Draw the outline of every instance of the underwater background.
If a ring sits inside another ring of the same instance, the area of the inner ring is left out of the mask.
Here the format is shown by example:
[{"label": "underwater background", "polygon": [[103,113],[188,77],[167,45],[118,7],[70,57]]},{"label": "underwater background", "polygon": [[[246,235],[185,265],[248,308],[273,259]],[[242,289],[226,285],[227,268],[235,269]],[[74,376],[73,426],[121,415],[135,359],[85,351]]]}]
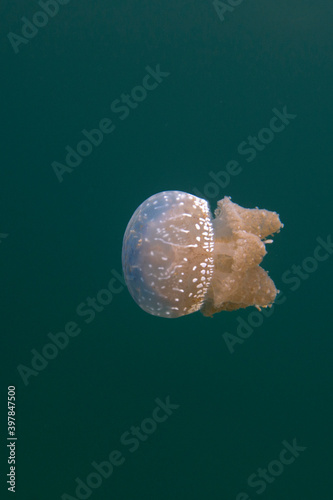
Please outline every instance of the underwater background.
[{"label": "underwater background", "polygon": [[[332,357],[333,353],[332,324],[332,167],[333,3],[329,0],[229,0],[223,1],[149,0],[46,0],[36,1],[2,0],[0,8],[2,70],[0,100],[2,117],[0,163],[1,396],[1,498],[14,497],[8,490],[7,386],[16,386],[15,496],[22,500],[62,499],[243,500],[261,498],[276,500],[332,498]],[[148,315],[135,304],[123,283],[121,264],[122,237],[132,213],[148,197],[163,190],[180,190],[204,197],[214,211],[217,201],[226,196],[246,208],[260,207],[278,212],[285,227],[275,237],[262,264],[281,292],[274,308],[261,313],[254,308],[219,313],[211,319],[198,313],[171,320]],[[230,161],[238,162],[237,172],[230,173]]]}]

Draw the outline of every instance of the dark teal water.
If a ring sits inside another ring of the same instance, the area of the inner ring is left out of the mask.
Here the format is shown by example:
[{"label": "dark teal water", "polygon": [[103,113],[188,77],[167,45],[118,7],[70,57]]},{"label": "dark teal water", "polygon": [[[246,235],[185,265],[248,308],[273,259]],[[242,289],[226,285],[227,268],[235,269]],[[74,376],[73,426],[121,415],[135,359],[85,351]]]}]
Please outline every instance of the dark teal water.
[{"label": "dark teal water", "polygon": [[[7,386],[16,386],[16,499],[88,499],[193,499],[331,499],[332,399],[332,217],[332,3],[328,0],[232,1],[214,6],[211,1],[68,1],[43,3],[50,15],[42,14],[38,2],[2,1],[0,9],[2,74],[0,95],[2,116],[0,189],[1,369],[2,461],[1,498],[12,497],[4,476],[9,472],[6,422]],[[150,195],[168,189],[202,194],[214,209],[217,201],[227,194],[239,205],[278,211],[285,226],[269,248],[263,264],[282,293],[268,318],[251,308],[206,318],[199,313],[171,321],[147,315],[136,305],[121,283],[121,239],[133,211]],[[231,161],[237,162],[237,175],[225,176]],[[232,348],[226,344],[227,332],[235,339]],[[112,459],[114,468],[105,464],[102,472],[97,465]],[[45,25],[36,29],[21,18]],[[271,120],[284,111],[284,120]],[[133,91],[135,98],[121,105]],[[144,83],[149,90],[134,89]]]}]

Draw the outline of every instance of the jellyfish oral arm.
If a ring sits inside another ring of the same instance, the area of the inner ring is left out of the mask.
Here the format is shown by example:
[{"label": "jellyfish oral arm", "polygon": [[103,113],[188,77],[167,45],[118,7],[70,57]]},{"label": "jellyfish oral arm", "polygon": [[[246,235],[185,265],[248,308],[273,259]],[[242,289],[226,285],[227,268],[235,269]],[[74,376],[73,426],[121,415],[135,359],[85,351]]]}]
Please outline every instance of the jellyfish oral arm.
[{"label": "jellyfish oral arm", "polygon": [[267,236],[279,231],[282,226],[277,213],[258,209],[245,209],[231,202],[230,198],[226,197],[218,203],[218,208],[215,213],[217,219],[213,220],[215,244],[213,254],[214,266],[213,276],[201,312],[207,317],[223,310],[229,311],[249,306],[268,307],[274,302],[277,292],[276,287],[266,271],[259,266],[266,253],[265,242],[271,243],[272,240],[263,241]]}]

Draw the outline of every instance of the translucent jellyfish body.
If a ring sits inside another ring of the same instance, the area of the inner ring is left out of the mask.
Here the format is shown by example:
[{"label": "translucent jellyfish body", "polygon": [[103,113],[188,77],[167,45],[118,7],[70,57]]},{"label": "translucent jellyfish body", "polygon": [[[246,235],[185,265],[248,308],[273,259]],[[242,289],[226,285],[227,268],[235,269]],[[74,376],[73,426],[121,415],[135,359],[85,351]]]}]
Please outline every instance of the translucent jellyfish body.
[{"label": "translucent jellyfish body", "polygon": [[283,228],[277,213],[258,209],[245,209],[235,204],[227,197],[219,201],[213,219],[207,202],[193,195],[178,191],[166,191],[151,196],[139,206],[128,223],[123,240],[122,259],[123,270],[127,286],[133,298],[142,309],[153,315],[169,318],[173,318],[189,314],[199,310],[207,317],[223,310],[233,310],[249,306],[264,307],[270,306],[274,301],[277,291],[273,282],[265,271],[259,266],[266,252],[264,239]]}]

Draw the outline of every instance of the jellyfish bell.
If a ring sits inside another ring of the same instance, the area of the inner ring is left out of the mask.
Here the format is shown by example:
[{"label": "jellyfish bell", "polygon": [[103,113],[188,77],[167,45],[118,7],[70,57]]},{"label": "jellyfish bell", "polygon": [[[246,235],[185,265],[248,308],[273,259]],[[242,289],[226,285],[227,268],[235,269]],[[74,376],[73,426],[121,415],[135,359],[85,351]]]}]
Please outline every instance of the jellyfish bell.
[{"label": "jellyfish bell", "polygon": [[266,252],[264,239],[283,228],[277,213],[256,209],[245,209],[235,204],[227,197],[219,201],[213,219],[207,202],[193,195],[178,191],[166,191],[151,196],[138,207],[131,218],[124,234],[122,254],[122,262],[125,280],[132,297],[142,309],[153,315],[169,318],[173,318],[189,314],[200,310],[207,317],[223,310],[232,310],[249,306],[264,307],[270,306],[274,301],[277,291],[273,282],[265,271],[259,266]]},{"label": "jellyfish bell", "polygon": [[213,248],[213,231],[209,207],[206,201],[189,194],[177,191],[169,191],[156,194],[142,203],[134,213],[128,225],[124,236],[122,258],[124,274],[127,286],[132,296],[140,307],[151,314],[170,318],[180,316],[194,312],[201,307],[212,276],[213,266],[212,252]]}]

